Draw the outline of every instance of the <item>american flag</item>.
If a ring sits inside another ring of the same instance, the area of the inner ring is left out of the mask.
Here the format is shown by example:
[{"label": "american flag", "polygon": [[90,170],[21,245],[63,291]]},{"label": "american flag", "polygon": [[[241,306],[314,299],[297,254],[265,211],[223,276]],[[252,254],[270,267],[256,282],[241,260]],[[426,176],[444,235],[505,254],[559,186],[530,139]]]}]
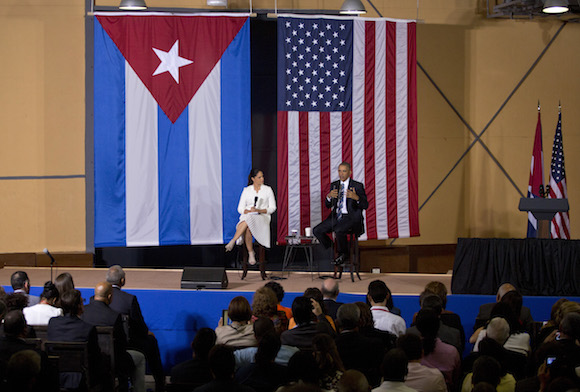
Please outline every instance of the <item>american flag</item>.
[{"label": "american flag", "polygon": [[[527,197],[530,198],[536,198],[543,197],[540,193],[540,188],[544,187],[543,153],[541,117],[539,110],[538,112],[538,119],[535,134],[531,164]],[[532,212],[528,212],[528,221],[527,238],[537,238],[537,221]]]},{"label": "american flag", "polygon": [[365,218],[366,234],[360,239],[378,239],[415,236],[419,235],[418,214],[417,157],[416,56],[416,25],[415,21],[360,18],[349,18],[280,16],[278,22],[278,240],[281,243],[291,230],[313,227],[324,219],[328,213],[324,205],[324,197],[329,191],[331,181],[338,179],[337,170],[342,160],[351,163],[354,179],[364,183],[369,203]]},{"label": "american flag", "polygon": [[[567,198],[567,189],[564,162],[563,144],[562,140],[561,123],[561,114],[560,112],[555,133],[552,154],[550,177],[550,187],[549,198]],[[569,212],[561,212],[556,214],[552,221],[551,228],[551,237],[553,238],[570,239],[570,229]]]}]

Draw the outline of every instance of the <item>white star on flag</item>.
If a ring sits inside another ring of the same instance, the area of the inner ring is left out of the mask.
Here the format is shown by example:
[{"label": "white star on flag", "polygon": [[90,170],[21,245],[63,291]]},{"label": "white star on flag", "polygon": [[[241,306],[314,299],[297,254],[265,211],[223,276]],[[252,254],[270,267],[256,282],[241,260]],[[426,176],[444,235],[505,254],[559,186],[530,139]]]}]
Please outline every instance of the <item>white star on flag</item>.
[{"label": "white star on flag", "polygon": [[176,40],[171,49],[167,52],[159,49],[153,48],[153,50],[158,57],[162,61],[154,72],[153,76],[164,73],[165,72],[169,72],[175,81],[175,82],[179,84],[179,68],[193,63],[193,61],[179,56],[179,40]]}]

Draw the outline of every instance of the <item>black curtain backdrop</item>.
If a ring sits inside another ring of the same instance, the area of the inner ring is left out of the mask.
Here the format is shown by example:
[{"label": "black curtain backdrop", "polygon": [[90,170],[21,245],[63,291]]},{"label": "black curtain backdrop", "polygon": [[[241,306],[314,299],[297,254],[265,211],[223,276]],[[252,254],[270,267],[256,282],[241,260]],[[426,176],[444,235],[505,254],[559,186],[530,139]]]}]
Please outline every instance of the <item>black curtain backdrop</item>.
[{"label": "black curtain backdrop", "polygon": [[526,239],[478,239],[460,238],[458,241],[453,271],[452,286],[452,294],[488,294],[495,295],[498,288],[501,284],[508,282],[518,288],[523,295],[562,296],[580,296],[580,241],[574,240]]},{"label": "black curtain backdrop", "polygon": [[[250,18],[251,50],[251,91],[252,161],[253,167],[263,169],[266,184],[272,187],[277,195],[277,173],[276,148],[277,144],[276,119],[276,19],[266,19],[266,15]],[[95,248],[96,265],[107,266],[118,264],[125,266],[165,267],[200,266],[224,266],[229,267],[235,265],[236,251],[225,254],[223,245],[194,246],[185,245],[181,246],[145,247],[134,248],[118,247]],[[283,248],[273,245],[265,256],[270,264],[281,263]],[[276,239],[277,213],[272,215],[271,232],[272,238]]]}]

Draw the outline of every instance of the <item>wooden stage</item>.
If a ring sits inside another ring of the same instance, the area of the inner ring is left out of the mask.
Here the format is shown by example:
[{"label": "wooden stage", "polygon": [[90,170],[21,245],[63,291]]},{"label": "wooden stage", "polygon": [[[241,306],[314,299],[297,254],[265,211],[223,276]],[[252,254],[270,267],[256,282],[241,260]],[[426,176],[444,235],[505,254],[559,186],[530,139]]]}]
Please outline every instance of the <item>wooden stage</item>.
[{"label": "wooden stage", "polygon": [[[388,273],[377,274],[369,273],[359,273],[362,280],[358,280],[355,275],[355,282],[351,282],[349,271],[346,271],[339,282],[341,293],[365,294],[369,283],[373,280],[380,279],[385,281],[394,295],[419,295],[427,283],[434,280],[440,281],[446,285],[450,292],[452,274]],[[126,289],[180,290],[181,276],[184,269],[158,269],[126,268]],[[54,267],[53,274],[55,278],[62,272],[70,272],[77,288],[92,288],[99,282],[105,280],[107,268]],[[310,272],[286,272],[283,280],[277,280],[287,292],[302,292],[309,287],[320,287],[322,282],[317,272],[310,274]],[[50,280],[50,267],[44,267],[6,266],[0,270],[0,283],[5,286],[10,286],[10,277],[13,272],[20,270],[26,271],[34,288],[42,287],[46,281]],[[267,282],[262,280],[258,271],[249,271],[247,278],[241,281],[241,270],[227,270],[229,284],[227,290],[253,292]],[[267,271],[268,276],[281,277],[281,271]],[[330,276],[328,272],[320,272],[326,276]]]}]

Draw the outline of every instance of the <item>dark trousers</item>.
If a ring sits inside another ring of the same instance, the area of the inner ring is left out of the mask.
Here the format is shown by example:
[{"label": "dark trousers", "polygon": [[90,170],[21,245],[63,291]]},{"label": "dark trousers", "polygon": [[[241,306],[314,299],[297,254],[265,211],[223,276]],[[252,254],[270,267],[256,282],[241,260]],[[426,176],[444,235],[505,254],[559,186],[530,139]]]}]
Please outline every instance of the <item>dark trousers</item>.
[{"label": "dark trousers", "polygon": [[332,241],[327,234],[334,232],[336,237],[337,247],[337,252],[340,254],[348,254],[348,247],[347,234],[351,232],[356,226],[358,222],[354,215],[356,214],[344,214],[341,219],[337,220],[336,216],[333,212],[329,217],[315,227],[313,229],[313,234],[320,242],[327,249],[332,246]]}]

